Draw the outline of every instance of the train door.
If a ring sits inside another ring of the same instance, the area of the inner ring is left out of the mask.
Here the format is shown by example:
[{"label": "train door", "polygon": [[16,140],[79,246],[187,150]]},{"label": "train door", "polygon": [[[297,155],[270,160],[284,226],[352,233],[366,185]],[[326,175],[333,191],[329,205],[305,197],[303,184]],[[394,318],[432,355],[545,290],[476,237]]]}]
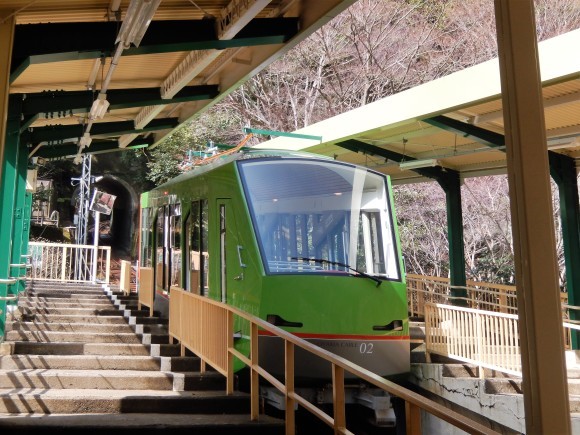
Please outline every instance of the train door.
[{"label": "train door", "polygon": [[166,205],[158,208],[155,234],[156,242],[156,261],[155,274],[156,292],[162,294],[167,295],[171,284],[179,285],[178,281],[173,282],[173,277],[179,276],[179,270],[174,271],[172,265],[172,257],[174,249],[179,254],[179,245],[174,246],[179,240],[180,234],[176,233],[180,227],[180,207],[175,205]]},{"label": "train door", "polygon": [[221,302],[231,302],[231,295],[242,289],[246,264],[244,263],[245,253],[239,237],[234,216],[231,199],[217,199],[217,209],[219,217],[219,223],[218,227],[219,233],[220,285]]},{"label": "train door", "polygon": [[155,245],[156,249],[155,258],[155,288],[157,293],[163,293],[165,278],[166,251],[165,248],[166,244],[167,226],[165,208],[162,206],[157,208],[157,215],[155,229]]}]

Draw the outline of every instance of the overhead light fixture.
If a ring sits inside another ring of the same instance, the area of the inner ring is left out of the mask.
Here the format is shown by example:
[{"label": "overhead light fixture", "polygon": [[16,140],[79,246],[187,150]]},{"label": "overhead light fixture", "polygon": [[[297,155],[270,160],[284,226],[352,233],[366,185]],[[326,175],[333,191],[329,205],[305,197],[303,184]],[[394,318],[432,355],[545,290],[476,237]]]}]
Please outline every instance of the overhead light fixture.
[{"label": "overhead light fixture", "polygon": [[85,132],[78,142],[78,144],[81,148],[81,150],[84,148],[89,147],[92,141],[92,139],[89,132]]},{"label": "overhead light fixture", "polygon": [[413,160],[401,162],[399,165],[400,169],[406,169],[410,170],[415,169],[438,166],[440,164],[438,160],[434,159],[425,159],[421,160]]},{"label": "overhead light fixture", "polygon": [[109,107],[110,103],[106,100],[107,94],[105,93],[100,93],[97,98],[93,103],[89,115],[90,119],[102,119],[106,113]]},{"label": "overhead light fixture", "polygon": [[132,44],[137,47],[138,47],[156,11],[161,1],[162,0],[132,0],[128,8],[115,43],[121,42],[127,48]]}]

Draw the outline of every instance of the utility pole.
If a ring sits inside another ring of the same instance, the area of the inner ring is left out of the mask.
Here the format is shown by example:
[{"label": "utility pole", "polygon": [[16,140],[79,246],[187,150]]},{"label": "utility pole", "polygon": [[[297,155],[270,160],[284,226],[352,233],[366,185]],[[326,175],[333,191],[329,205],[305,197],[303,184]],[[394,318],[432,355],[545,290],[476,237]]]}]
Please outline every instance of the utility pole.
[{"label": "utility pole", "polygon": [[[91,154],[84,154],[82,160],[82,170],[80,178],[72,178],[72,181],[79,181],[78,210],[76,237],[77,245],[87,245],[87,236],[89,212],[90,192],[90,188],[93,181],[91,175],[91,164],[92,158]],[[74,276],[75,281],[84,279],[85,272],[88,270],[88,257],[87,259],[88,250],[84,249],[76,249],[75,259]]]}]

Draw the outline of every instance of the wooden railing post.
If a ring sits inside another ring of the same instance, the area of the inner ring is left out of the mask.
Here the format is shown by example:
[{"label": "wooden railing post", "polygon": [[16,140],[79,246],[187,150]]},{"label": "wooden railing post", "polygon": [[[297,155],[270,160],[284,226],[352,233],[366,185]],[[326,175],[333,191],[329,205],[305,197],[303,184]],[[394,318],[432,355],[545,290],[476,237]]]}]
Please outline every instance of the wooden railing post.
[{"label": "wooden railing post", "polygon": [[333,379],[333,394],[334,416],[334,431],[335,435],[341,434],[346,428],[345,399],[344,370],[342,367],[333,364],[332,381]]},{"label": "wooden railing post", "polygon": [[500,289],[499,301],[500,303],[500,312],[505,313],[509,312],[508,311],[507,304],[507,291],[504,289]]},{"label": "wooden railing post", "polygon": [[421,409],[417,406],[407,401],[405,402],[406,426],[406,435],[422,435],[421,424]]},{"label": "wooden railing post", "polygon": [[232,312],[228,310],[227,317],[227,346],[228,350],[227,357],[227,366],[226,389],[226,394],[230,395],[233,394],[234,388],[234,356],[231,350],[234,346],[234,316]]},{"label": "wooden railing post", "polygon": [[254,421],[258,419],[259,411],[259,375],[257,370],[259,362],[258,355],[258,326],[252,322],[251,325],[251,364],[252,366],[250,371],[251,375],[251,420]]},{"label": "wooden railing post", "polygon": [[286,386],[285,407],[286,435],[295,435],[295,401],[292,396],[294,393],[294,377],[295,373],[294,366],[294,346],[291,342],[285,341],[285,382]]},{"label": "wooden railing post", "polygon": [[131,263],[125,260],[121,260],[121,265],[120,288],[125,295],[129,295],[130,291],[130,283],[131,267]]}]

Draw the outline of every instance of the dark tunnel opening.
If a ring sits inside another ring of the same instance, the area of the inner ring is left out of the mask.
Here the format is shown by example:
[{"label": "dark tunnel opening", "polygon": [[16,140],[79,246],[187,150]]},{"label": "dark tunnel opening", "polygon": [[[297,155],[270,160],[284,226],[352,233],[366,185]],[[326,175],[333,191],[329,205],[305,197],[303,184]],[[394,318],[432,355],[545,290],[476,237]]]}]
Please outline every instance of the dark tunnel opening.
[{"label": "dark tunnel opening", "polygon": [[[110,215],[100,214],[100,230],[99,245],[104,246],[111,246],[112,252],[115,257],[135,259],[137,254],[136,249],[136,240],[132,235],[136,233],[138,225],[138,195],[130,184],[116,176],[107,174],[102,176],[95,176],[96,181],[91,185],[91,199],[95,188],[96,190],[116,196],[113,206],[113,209]],[[87,235],[87,244],[93,244],[94,213],[91,210],[89,221]],[[73,197],[79,195],[77,190]]]}]

